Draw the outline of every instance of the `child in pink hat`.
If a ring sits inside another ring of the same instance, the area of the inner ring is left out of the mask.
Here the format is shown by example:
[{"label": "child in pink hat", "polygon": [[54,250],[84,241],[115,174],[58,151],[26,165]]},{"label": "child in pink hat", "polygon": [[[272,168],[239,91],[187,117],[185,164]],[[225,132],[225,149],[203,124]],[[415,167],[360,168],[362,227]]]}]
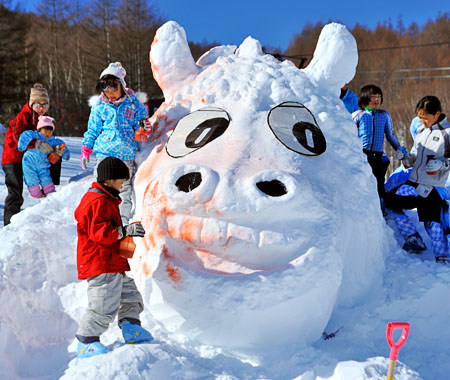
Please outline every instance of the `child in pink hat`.
[{"label": "child in pink hat", "polygon": [[[22,161],[24,180],[32,197],[37,198],[45,197],[48,194],[55,191],[55,187],[50,176],[50,168],[51,164],[49,155],[53,152],[60,156],[63,156],[67,161],[71,156],[63,140],[53,137],[53,132],[55,128],[54,119],[48,116],[43,115],[38,118],[37,130],[28,130],[23,132],[20,136],[18,146],[18,151],[26,151]],[[34,138],[37,140],[34,148],[27,148]]]}]

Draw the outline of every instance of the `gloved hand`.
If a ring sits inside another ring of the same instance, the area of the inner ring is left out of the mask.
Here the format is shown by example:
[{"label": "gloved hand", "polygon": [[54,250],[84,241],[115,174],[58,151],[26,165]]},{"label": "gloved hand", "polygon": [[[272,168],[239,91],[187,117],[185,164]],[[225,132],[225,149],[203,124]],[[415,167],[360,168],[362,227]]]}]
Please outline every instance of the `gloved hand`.
[{"label": "gloved hand", "polygon": [[93,152],[91,149],[83,145],[82,144],[81,151],[81,155],[80,160],[82,169],[86,171],[87,167],[86,165],[89,161],[90,156]]},{"label": "gloved hand", "polygon": [[127,236],[138,237],[142,237],[145,235],[145,231],[141,223],[137,222],[138,223],[134,223],[121,227],[119,227],[119,235],[118,240],[119,240]]},{"label": "gloved hand", "polygon": [[66,149],[65,144],[60,144],[62,145],[57,145],[56,148],[56,152],[59,156],[63,156],[64,152],[65,154]]},{"label": "gloved hand", "polygon": [[428,172],[431,172],[438,171],[444,168],[444,162],[440,160],[432,159],[430,159],[425,166],[425,170]]},{"label": "gloved hand", "polygon": [[409,154],[407,149],[404,147],[400,146],[396,152],[395,155],[395,159],[400,160],[407,158],[408,158]]},{"label": "gloved hand", "polygon": [[53,147],[48,143],[45,141],[41,139],[37,139],[35,143],[35,147],[40,150],[41,150],[42,153],[47,154],[51,153],[53,151]]},{"label": "gloved hand", "polygon": [[141,125],[149,136],[152,132],[153,131],[151,123],[149,118],[144,119],[140,120],[140,127]]}]

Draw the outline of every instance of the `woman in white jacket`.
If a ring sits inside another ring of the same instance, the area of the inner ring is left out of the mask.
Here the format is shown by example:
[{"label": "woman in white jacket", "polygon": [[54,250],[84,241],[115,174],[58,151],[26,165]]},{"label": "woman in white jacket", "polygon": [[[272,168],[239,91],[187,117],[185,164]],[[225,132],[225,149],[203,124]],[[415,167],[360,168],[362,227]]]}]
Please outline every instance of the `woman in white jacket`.
[{"label": "woman in white jacket", "polygon": [[443,215],[448,214],[448,206],[446,200],[448,196],[445,189],[450,170],[450,124],[442,111],[441,103],[436,96],[426,96],[417,103],[416,111],[422,125],[418,130],[414,145],[409,155],[402,160],[405,167],[412,167],[409,179],[406,183],[408,191],[402,195],[397,194],[389,196],[386,203],[388,207],[395,210],[402,209],[417,209],[419,220],[424,223],[425,228],[431,239],[436,262],[449,263],[449,250],[447,236],[450,232],[449,226],[443,220]]}]

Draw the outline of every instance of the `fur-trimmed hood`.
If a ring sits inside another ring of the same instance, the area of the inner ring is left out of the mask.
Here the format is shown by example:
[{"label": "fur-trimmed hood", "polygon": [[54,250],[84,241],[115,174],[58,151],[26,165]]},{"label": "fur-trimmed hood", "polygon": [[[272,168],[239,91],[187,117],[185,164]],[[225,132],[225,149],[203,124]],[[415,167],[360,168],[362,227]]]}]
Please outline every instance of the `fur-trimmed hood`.
[{"label": "fur-trimmed hood", "polygon": [[[128,88],[126,89],[128,96],[131,96],[130,97],[134,96],[137,100],[143,104],[147,103],[148,101],[148,97],[147,93],[143,92],[138,92],[134,93],[133,89]],[[101,102],[99,101],[102,101],[106,103],[109,103],[104,94],[99,95],[94,95],[89,98],[88,103],[91,108],[95,106]]]}]

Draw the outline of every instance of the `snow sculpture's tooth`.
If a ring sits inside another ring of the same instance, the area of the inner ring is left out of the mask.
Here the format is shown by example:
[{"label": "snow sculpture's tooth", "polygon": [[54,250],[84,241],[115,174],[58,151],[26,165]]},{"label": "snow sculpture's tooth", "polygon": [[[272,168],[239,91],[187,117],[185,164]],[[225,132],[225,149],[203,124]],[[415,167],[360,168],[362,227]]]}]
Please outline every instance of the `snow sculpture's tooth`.
[{"label": "snow sculpture's tooth", "polygon": [[257,247],[259,240],[259,234],[253,229],[241,226],[237,226],[233,224],[229,224],[228,226],[226,247],[229,247],[238,245],[242,245],[243,248],[252,247]]},{"label": "snow sculpture's tooth", "polygon": [[200,242],[220,247],[225,245],[226,241],[227,233],[227,223],[216,219],[209,218],[203,220],[201,231]]},{"label": "snow sculpture's tooth", "polygon": [[261,248],[264,246],[280,246],[285,244],[286,240],[283,234],[277,232],[266,230],[264,230],[260,232],[259,237],[259,243],[258,247]]}]

